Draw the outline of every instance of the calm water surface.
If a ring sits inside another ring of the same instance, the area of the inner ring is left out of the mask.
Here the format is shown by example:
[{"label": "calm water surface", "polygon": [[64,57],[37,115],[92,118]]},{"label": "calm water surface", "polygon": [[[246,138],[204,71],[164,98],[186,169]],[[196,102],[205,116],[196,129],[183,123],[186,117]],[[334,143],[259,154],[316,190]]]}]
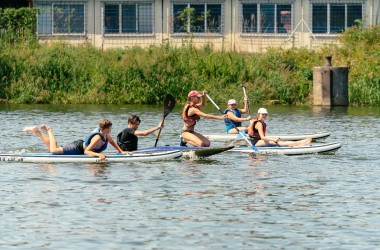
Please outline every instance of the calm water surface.
[{"label": "calm water surface", "polygon": [[[224,153],[205,160],[182,159],[152,163],[110,164],[99,165],[83,164],[50,164],[0,163],[0,194],[1,198],[0,221],[0,248],[69,249],[296,249],[378,249],[380,244],[380,192],[379,188],[380,168],[379,146],[380,122],[380,108],[340,108],[326,109],[306,107],[268,107],[270,114],[268,121],[269,133],[302,133],[327,130],[333,133],[326,141],[339,141],[344,146],[334,154],[295,156],[273,156],[254,159],[243,153]],[[0,151],[4,153],[24,150],[28,152],[46,152],[44,146],[33,134],[20,132],[24,126],[47,124],[52,125],[60,145],[83,137],[97,125],[98,119],[107,118],[113,122],[113,137],[126,126],[129,114],[134,113],[142,117],[141,130],[157,125],[162,118],[163,108],[158,106],[104,106],[0,105],[0,118],[2,122],[0,133]],[[161,134],[159,145],[177,145],[182,124],[178,107],[167,117],[165,127]],[[202,119],[197,130],[204,133],[221,133],[225,130],[221,121]],[[140,147],[154,146],[155,136],[140,138]],[[210,105],[205,111],[218,114]]]}]

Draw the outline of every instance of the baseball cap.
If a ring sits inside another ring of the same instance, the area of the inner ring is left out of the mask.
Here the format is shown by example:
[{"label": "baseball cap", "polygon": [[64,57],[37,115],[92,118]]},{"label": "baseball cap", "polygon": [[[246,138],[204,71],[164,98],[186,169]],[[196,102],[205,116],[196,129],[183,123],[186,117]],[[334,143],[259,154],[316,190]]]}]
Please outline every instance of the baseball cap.
[{"label": "baseball cap", "polygon": [[190,91],[188,95],[189,99],[191,97],[201,97],[202,95],[197,91]]},{"label": "baseball cap", "polygon": [[231,99],[228,101],[228,105],[237,104],[236,100],[235,99]]},{"label": "baseball cap", "polygon": [[268,114],[267,109],[263,108],[261,108],[258,110],[258,114]]}]

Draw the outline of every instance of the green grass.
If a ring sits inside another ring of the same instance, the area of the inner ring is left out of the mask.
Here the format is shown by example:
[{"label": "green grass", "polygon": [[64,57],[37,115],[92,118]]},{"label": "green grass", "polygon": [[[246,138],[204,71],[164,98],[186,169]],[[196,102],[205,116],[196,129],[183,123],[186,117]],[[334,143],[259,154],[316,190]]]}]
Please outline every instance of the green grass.
[{"label": "green grass", "polygon": [[351,29],[342,35],[342,46],[327,46],[315,51],[300,49],[285,50],[279,49],[270,49],[267,53],[247,55],[230,52],[215,52],[207,48],[197,50],[192,47],[172,48],[168,46],[152,47],[148,49],[134,48],[124,50],[118,49],[102,51],[91,46],[70,46],[58,43],[49,45],[27,44],[8,44],[0,48],[0,98],[3,102],[20,103],[45,103],[128,104],[160,104],[167,93],[172,93],[179,102],[185,102],[187,94],[191,89],[207,90],[216,102],[224,102],[231,98],[243,100],[241,86],[246,86],[250,100],[255,103],[303,104],[310,105],[312,101],[312,67],[324,65],[324,56],[331,54],[333,58],[333,64],[337,66],[349,66],[349,96],[351,105],[365,105],[380,106],[380,38],[380,30],[378,26],[369,30]]}]

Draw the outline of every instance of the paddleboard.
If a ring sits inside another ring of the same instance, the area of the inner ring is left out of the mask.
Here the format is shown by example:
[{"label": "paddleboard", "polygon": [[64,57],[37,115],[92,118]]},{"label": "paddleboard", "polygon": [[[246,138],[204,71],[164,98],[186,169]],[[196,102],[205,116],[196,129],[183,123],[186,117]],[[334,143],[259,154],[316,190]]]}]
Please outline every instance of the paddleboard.
[{"label": "paddleboard", "polygon": [[[323,139],[329,136],[330,136],[330,132],[325,131],[321,131],[321,132],[314,133],[296,134],[270,134],[266,136],[271,137],[279,138],[283,140],[287,140],[292,141],[301,140],[309,138],[312,138],[313,140],[314,141],[319,139]],[[231,141],[235,140],[238,136],[238,134],[209,134],[204,136],[210,140],[217,141]],[[242,137],[237,140],[245,140]]]},{"label": "paddleboard", "polygon": [[279,146],[267,147],[256,147],[258,151],[256,153],[251,147],[243,146],[235,147],[230,151],[240,152],[253,153],[269,155],[271,154],[292,155],[312,154],[332,152],[339,149],[341,146],[341,144],[337,142],[334,142],[330,143],[315,143],[304,146],[284,147]]},{"label": "paddleboard", "polygon": [[184,156],[189,157],[195,156],[200,157],[206,157],[224,152],[230,150],[235,147],[231,146],[225,147],[194,147],[174,146],[160,146],[156,147],[152,147],[139,150],[133,152],[149,152],[178,150],[182,152]]},{"label": "paddleboard", "polygon": [[[0,154],[0,162],[15,162],[38,163],[68,163],[77,162],[86,163],[84,162],[93,163],[97,163],[104,162],[97,157],[93,157],[86,155],[55,155],[48,153],[22,153],[20,154]],[[106,154],[107,162],[145,162],[165,160],[177,158],[182,156],[184,154],[178,150],[167,150],[169,151],[156,152],[134,153],[130,155],[118,154]]]}]

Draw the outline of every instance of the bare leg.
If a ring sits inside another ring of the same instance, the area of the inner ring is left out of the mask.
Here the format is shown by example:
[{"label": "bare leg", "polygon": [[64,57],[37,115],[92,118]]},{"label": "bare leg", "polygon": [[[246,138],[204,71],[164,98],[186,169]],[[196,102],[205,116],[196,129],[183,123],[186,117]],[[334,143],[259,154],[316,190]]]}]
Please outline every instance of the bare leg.
[{"label": "bare leg", "polygon": [[49,138],[50,142],[49,149],[51,153],[56,154],[62,154],[63,152],[63,151],[62,147],[58,147],[57,144],[57,142],[53,133],[51,127],[50,127],[46,125],[41,125],[40,128],[48,133]]},{"label": "bare leg", "polygon": [[[249,127],[245,127],[241,126],[243,127],[237,127],[239,131],[245,133],[243,132],[247,132],[248,128]],[[233,128],[229,130],[228,133],[229,134],[238,134],[238,131],[234,128]]]},{"label": "bare leg", "polygon": [[26,127],[21,131],[26,132],[32,132],[38,136],[42,139],[44,143],[48,148],[50,151],[50,141],[48,137],[44,134],[40,132],[38,128],[35,126],[31,126],[33,127]]},{"label": "bare leg", "polygon": [[283,146],[287,146],[291,147],[296,146],[304,146],[311,143],[312,139],[311,138],[307,138],[307,139],[296,141],[281,141],[281,139],[278,143],[278,145]]},{"label": "bare leg", "polygon": [[311,138],[307,138],[307,139],[296,141],[285,141],[279,140],[277,144],[273,141],[268,141],[260,140],[257,142],[255,146],[287,146],[291,147],[298,146],[304,146],[310,143],[311,143],[312,139]]},{"label": "bare leg", "polygon": [[210,145],[210,141],[202,135],[198,133],[194,132],[194,133],[187,132],[183,132],[182,135],[183,141],[188,143],[196,147],[209,147]]}]

